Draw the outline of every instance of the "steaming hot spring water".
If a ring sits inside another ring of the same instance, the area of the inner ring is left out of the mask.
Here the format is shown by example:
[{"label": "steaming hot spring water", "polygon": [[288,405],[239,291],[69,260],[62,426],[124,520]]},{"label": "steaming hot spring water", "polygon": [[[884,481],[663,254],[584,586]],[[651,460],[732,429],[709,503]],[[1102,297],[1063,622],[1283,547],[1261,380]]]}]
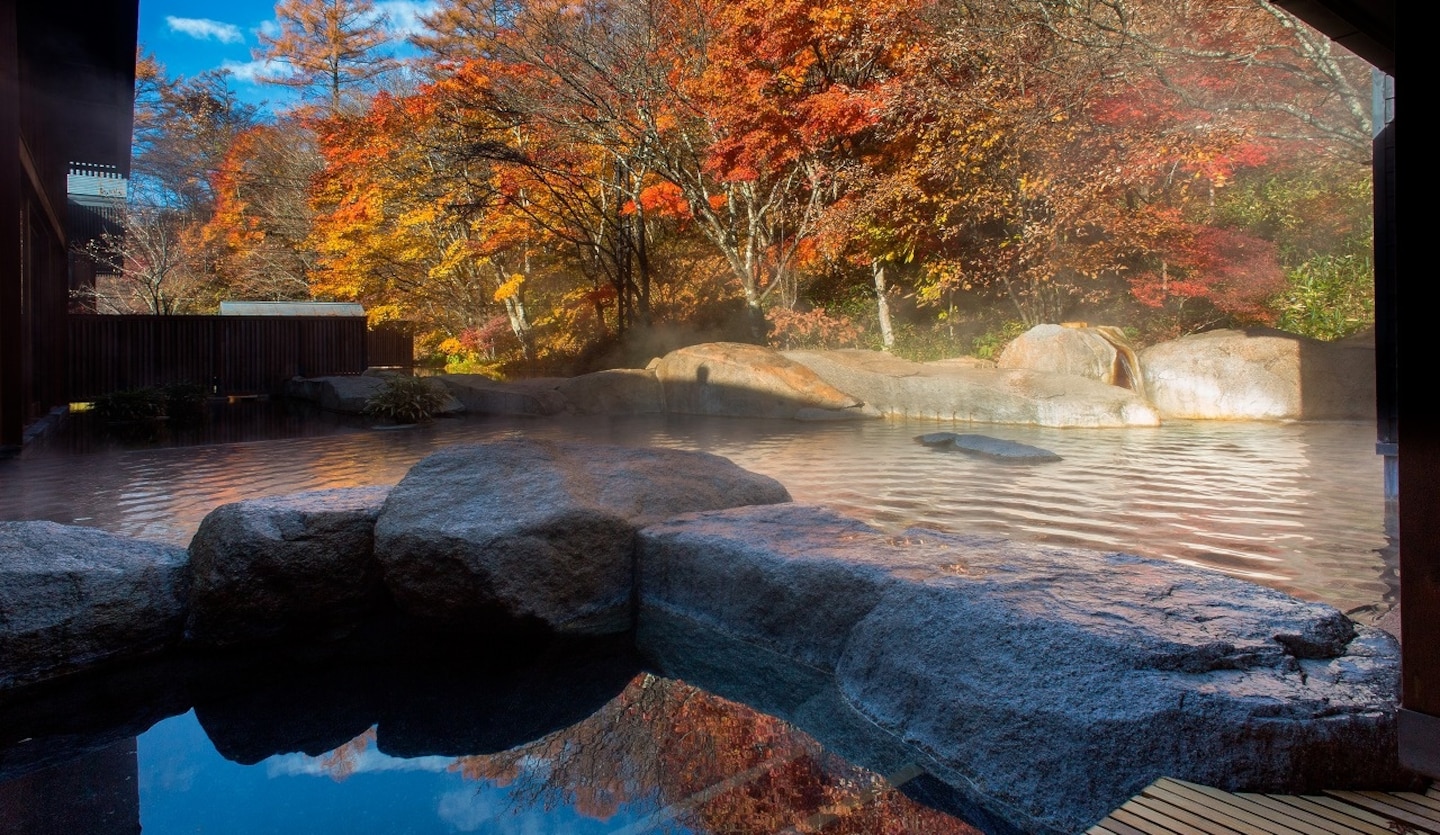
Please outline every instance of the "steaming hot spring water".
[{"label": "steaming hot spring water", "polygon": [[[225,669],[186,674],[192,685],[154,704],[125,706],[125,692],[171,692],[150,682],[82,681],[45,696],[52,706],[0,705],[0,822],[20,821],[18,831],[171,832],[631,832],[814,831],[1006,832],[1008,826],[967,805],[923,769],[849,745],[844,758],[798,728],[743,704],[754,683],[704,680],[704,670],[656,670],[624,647],[554,646],[531,658],[486,646],[464,656],[447,648],[392,648],[364,658],[237,658]],[[343,419],[295,416],[259,419],[267,440],[135,448],[62,440],[0,464],[0,519],[44,519],[184,545],[208,511],[229,501],[326,488],[395,484],[418,459],[445,445],[520,436],[711,451],[782,482],[797,501],[827,505],[883,529],[930,528],[1145,555],[1210,568],[1335,606],[1368,623],[1393,605],[1397,583],[1371,423],[1170,423],[1158,428],[1076,429],[873,421],[838,424],[668,416],[446,420],[400,432],[377,432]],[[1018,466],[921,446],[914,436],[937,430],[979,433],[1051,449],[1062,461]],[[95,713],[83,731],[46,736],[78,713]],[[131,679],[171,675],[158,669],[130,673]],[[280,404],[245,404],[231,409],[277,410]]]}]

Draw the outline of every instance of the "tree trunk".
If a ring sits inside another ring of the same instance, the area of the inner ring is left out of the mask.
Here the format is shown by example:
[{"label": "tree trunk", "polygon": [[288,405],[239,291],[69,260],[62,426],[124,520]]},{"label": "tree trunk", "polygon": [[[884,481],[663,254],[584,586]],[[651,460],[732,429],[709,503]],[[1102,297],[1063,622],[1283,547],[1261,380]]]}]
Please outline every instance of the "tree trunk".
[{"label": "tree trunk", "polygon": [[885,351],[891,351],[894,346],[894,336],[888,300],[884,265],[879,261],[875,259],[872,263],[872,271],[877,299],[876,303],[882,338],[882,346]]}]

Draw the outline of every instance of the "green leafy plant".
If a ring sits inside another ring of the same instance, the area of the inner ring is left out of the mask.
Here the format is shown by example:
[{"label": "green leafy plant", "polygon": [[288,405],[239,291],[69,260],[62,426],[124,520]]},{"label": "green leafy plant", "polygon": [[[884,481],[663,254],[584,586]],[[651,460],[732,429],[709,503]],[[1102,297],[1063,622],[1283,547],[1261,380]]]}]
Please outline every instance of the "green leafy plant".
[{"label": "green leafy plant", "polygon": [[93,407],[94,411],[107,421],[117,422],[155,420],[166,416],[166,395],[161,389],[149,387],[114,392],[97,398]]},{"label": "green leafy plant", "polygon": [[1373,268],[1369,258],[1358,255],[1317,255],[1289,271],[1286,288],[1272,300],[1271,306],[1278,311],[1277,324],[1283,330],[1323,340],[1333,340],[1348,336],[1374,324]]},{"label": "green leafy plant", "polygon": [[367,415],[388,419],[398,424],[412,424],[428,420],[444,408],[448,397],[438,386],[423,378],[399,375],[384,377],[383,385],[368,400],[364,410]]},{"label": "green leafy plant", "polygon": [[1017,337],[1026,332],[1027,328],[1023,321],[1014,320],[1005,322],[997,328],[989,330],[974,339],[972,343],[972,353],[976,358],[991,360],[997,358],[1007,345]]}]

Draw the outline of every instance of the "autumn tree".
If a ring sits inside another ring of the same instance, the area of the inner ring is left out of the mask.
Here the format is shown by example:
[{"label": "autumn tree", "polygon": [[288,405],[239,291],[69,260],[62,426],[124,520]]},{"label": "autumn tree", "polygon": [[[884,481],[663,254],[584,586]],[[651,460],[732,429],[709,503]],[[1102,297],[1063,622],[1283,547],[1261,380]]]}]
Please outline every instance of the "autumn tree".
[{"label": "autumn tree", "polygon": [[344,105],[361,103],[364,96],[375,91],[378,80],[400,66],[388,49],[391,37],[385,15],[377,10],[372,0],[282,0],[274,7],[279,30],[272,34],[262,30],[258,36],[260,45],[254,52],[255,58],[272,63],[276,70],[259,77],[261,81],[297,90],[304,98],[321,104],[331,112],[338,112]]},{"label": "autumn tree", "polygon": [[256,124],[259,117],[255,107],[240,102],[229,85],[230,77],[226,71],[210,71],[191,78],[170,77],[152,54],[142,54],[137,58],[132,174],[131,190],[137,201],[153,205],[164,205],[203,219],[213,207],[214,197],[211,180],[236,137]]},{"label": "autumn tree", "polygon": [[309,128],[295,115],[252,128],[236,137],[212,179],[216,205],[202,236],[212,263],[232,298],[281,300],[308,298],[310,274],[315,267],[316,255],[308,243],[313,218],[308,201],[310,181],[320,170],[321,160]]},{"label": "autumn tree", "polygon": [[143,313],[166,315],[200,312],[213,305],[213,289],[205,274],[195,239],[199,232],[189,215],[182,210],[166,207],[129,206],[123,213],[120,223],[123,231],[102,233],[98,239],[88,241],[80,251],[105,275],[89,293],[86,304],[101,313]]},{"label": "autumn tree", "polygon": [[376,96],[367,114],[335,115],[321,124],[321,146],[326,164],[312,197],[317,219],[311,241],[320,255],[311,288],[317,294],[366,302],[373,318],[407,319],[438,327],[451,336],[485,327],[497,306],[504,310],[522,352],[528,355],[533,344],[531,320],[525,304],[531,255],[526,228],[518,227],[500,196],[492,165],[456,155],[455,148],[463,142],[446,99],[426,89],[408,97]]}]

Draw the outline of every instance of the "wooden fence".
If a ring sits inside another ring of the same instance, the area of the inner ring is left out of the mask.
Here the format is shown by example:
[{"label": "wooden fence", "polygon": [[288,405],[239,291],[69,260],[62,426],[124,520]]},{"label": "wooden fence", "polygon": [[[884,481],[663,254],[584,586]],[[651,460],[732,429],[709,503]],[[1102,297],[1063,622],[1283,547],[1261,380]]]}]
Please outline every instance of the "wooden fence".
[{"label": "wooden fence", "polygon": [[68,395],[70,402],[85,401],[115,391],[176,383],[194,383],[231,395],[275,393],[292,377],[362,373],[368,366],[413,366],[411,335],[399,329],[367,330],[364,318],[340,317],[88,315],[72,313],[68,318]]}]

